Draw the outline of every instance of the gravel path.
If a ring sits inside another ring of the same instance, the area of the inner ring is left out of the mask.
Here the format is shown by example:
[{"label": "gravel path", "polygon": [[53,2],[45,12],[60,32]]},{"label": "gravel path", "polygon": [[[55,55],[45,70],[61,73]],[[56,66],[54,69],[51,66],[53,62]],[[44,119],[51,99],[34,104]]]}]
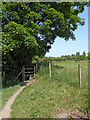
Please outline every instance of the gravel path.
[{"label": "gravel path", "polygon": [[3,118],[10,118],[11,114],[10,116],[11,111],[11,107],[18,94],[28,85],[35,81],[36,80],[31,80],[33,81],[25,81],[24,84],[25,82],[24,86],[21,86],[14,94],[6,103],[2,110],[1,112],[0,110],[0,120]]}]

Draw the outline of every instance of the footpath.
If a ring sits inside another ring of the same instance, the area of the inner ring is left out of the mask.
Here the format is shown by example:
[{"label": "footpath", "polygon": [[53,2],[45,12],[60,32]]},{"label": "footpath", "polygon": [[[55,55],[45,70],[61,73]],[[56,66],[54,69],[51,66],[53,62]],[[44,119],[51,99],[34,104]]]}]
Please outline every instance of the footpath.
[{"label": "footpath", "polygon": [[0,120],[3,118],[10,118],[11,114],[11,107],[18,94],[27,86],[31,84],[31,83],[35,81],[35,80],[30,81],[28,80],[29,81],[24,81],[24,85],[19,88],[13,95],[6,103],[3,108],[0,112]]}]

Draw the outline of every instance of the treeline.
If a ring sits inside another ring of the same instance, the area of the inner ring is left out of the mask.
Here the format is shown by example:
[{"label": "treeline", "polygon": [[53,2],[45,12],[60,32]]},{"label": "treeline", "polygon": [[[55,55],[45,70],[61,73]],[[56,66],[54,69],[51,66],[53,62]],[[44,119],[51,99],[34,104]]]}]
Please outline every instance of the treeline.
[{"label": "treeline", "polygon": [[79,52],[76,52],[76,54],[72,54],[71,56],[69,55],[63,55],[60,57],[45,57],[40,60],[43,61],[81,61],[88,60],[89,59],[90,61],[90,53],[88,51],[88,56],[86,56],[85,50],[81,56]]}]

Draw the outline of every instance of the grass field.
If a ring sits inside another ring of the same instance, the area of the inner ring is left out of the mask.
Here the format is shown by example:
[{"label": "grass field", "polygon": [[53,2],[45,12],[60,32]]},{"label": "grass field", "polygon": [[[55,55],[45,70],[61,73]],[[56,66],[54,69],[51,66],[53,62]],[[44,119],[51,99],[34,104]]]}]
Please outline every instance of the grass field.
[{"label": "grass field", "polygon": [[[67,108],[76,109],[80,110],[84,115],[87,110],[88,110],[88,91],[87,87],[88,83],[87,69],[88,65],[87,61],[83,62],[53,62],[52,69],[52,78],[50,79],[49,77],[48,63],[41,63],[40,68],[37,75],[35,77],[36,81],[30,85],[23,89],[23,90],[17,97],[13,105],[12,106],[11,118],[52,118],[56,116],[57,110],[62,108],[66,109]],[[82,79],[84,84],[83,85],[81,89],[79,89],[78,78],[78,67],[77,69],[78,64],[81,64],[82,68]],[[65,68],[60,69],[59,66],[63,66]]]},{"label": "grass field", "polygon": [[59,69],[58,72],[62,72],[58,75],[59,80],[60,82],[60,80],[64,82],[70,84],[68,85],[72,85],[76,87],[79,87],[79,79],[78,68],[78,64],[82,65],[81,66],[81,76],[82,84],[82,88],[84,88],[88,89],[88,61],[74,62],[69,62],[71,61],[67,62],[53,62],[53,64],[58,66],[62,66],[65,68],[63,69]]},{"label": "grass field", "polygon": [[2,96],[2,105],[0,107],[0,111],[2,108],[8,100],[14,93],[18,88],[19,90],[20,85],[18,85],[11,87],[7,88],[3,88],[1,92]]}]

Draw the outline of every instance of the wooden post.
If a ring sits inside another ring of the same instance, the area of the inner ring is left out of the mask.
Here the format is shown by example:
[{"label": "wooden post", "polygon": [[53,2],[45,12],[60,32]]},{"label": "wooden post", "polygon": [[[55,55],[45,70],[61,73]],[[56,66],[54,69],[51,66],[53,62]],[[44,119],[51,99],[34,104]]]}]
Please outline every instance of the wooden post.
[{"label": "wooden post", "polygon": [[49,63],[49,76],[51,79],[51,63]]},{"label": "wooden post", "polygon": [[79,83],[80,89],[82,85],[81,78],[81,65],[79,63],[78,67],[79,77]]},{"label": "wooden post", "polygon": [[29,80],[31,80],[31,76],[30,74]]},{"label": "wooden post", "polygon": [[26,81],[25,80],[25,66],[22,66],[22,82]]},{"label": "wooden post", "polygon": [[5,72],[3,72],[3,80],[5,77]]},{"label": "wooden post", "polygon": [[37,72],[37,62],[36,64],[36,74]]},{"label": "wooden post", "polygon": [[34,66],[34,77],[35,75],[35,64]]}]

